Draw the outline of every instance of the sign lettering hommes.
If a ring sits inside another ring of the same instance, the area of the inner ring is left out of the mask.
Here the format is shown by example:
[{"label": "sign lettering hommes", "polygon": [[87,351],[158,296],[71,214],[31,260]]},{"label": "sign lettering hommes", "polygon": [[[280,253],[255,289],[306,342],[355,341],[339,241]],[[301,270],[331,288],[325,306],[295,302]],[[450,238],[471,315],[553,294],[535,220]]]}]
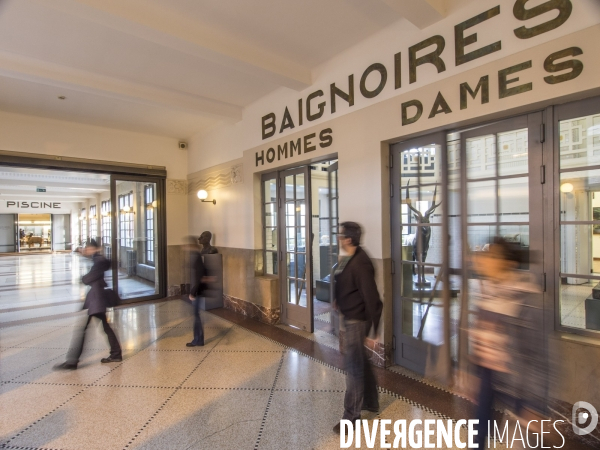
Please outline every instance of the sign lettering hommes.
[{"label": "sign lettering hommes", "polygon": [[[513,30],[518,39],[529,39],[558,28],[567,21],[571,14],[573,6],[570,0],[550,0],[528,9],[524,8],[530,0],[516,0],[512,10],[514,17],[519,20],[525,22],[552,11],[550,20],[528,28],[524,25]],[[501,40],[466,53],[465,47],[477,42],[477,33],[465,34],[469,28],[500,15],[501,10],[499,5],[454,26],[454,63],[458,66],[502,49]],[[544,70],[549,74],[543,79],[546,84],[554,85],[577,78],[583,72],[583,63],[574,57],[584,54],[580,47],[571,47],[551,53],[544,61]],[[409,84],[417,83],[417,68],[424,64],[433,64],[439,73],[446,71],[446,64],[441,55],[447,45],[443,36],[435,35],[408,48],[408,68]],[[317,149],[310,141],[316,137],[316,132],[280,146],[256,152],[256,166],[286,158],[294,156],[294,149],[299,154]],[[498,71],[498,96],[501,99],[533,90],[533,83],[516,84],[520,80],[514,74],[531,68],[533,61],[529,60]],[[388,81],[388,70],[384,64],[374,63],[365,69],[359,81],[359,91],[364,98],[374,98],[382,92]],[[298,126],[303,125],[304,120],[313,121],[323,117],[327,103],[323,90],[318,90],[309,94],[305,99],[298,99],[296,119]],[[468,109],[469,97],[474,100],[480,95],[482,105],[490,102],[489,74],[480,78],[474,89],[468,82],[460,84],[460,110]],[[338,97],[352,107],[355,99],[354,74],[350,74],[346,92],[334,84],[330,84],[329,101],[331,115],[335,114]],[[423,114],[424,106],[420,100],[416,99],[401,103],[401,121],[403,127],[417,122]],[[271,112],[262,117],[262,140],[276,135],[278,122],[275,113]],[[441,113],[453,113],[443,94],[439,91],[428,115],[430,119]],[[395,89],[402,88],[402,51],[394,54],[393,80]],[[279,134],[296,126],[287,106],[279,124]],[[333,141],[331,128],[326,128],[319,133],[319,146],[323,148],[331,145]],[[367,88],[367,78],[373,73],[378,73],[378,86],[371,90]],[[417,53],[431,47],[433,51],[421,56]]]}]

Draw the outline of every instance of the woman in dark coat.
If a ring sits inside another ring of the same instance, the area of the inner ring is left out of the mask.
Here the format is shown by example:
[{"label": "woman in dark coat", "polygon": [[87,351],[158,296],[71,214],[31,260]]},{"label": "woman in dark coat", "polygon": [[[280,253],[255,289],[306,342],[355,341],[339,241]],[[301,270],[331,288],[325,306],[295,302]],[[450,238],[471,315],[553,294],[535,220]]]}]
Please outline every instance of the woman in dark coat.
[{"label": "woman in dark coat", "polygon": [[82,277],[82,282],[90,287],[83,308],[88,310],[88,320],[83,328],[75,331],[72,340],[71,347],[68,353],[66,362],[56,366],[55,369],[64,370],[76,370],[83,348],[85,337],[85,332],[93,317],[98,318],[102,323],[104,331],[108,338],[111,348],[109,357],[100,359],[102,363],[118,362],[122,361],[122,354],[120,345],[116,336],[109,324],[106,317],[106,311],[109,301],[107,293],[105,289],[107,285],[104,279],[104,272],[110,269],[111,263],[100,252],[101,249],[93,238],[83,252],[85,256],[91,256],[93,263],[92,267],[88,273]]}]

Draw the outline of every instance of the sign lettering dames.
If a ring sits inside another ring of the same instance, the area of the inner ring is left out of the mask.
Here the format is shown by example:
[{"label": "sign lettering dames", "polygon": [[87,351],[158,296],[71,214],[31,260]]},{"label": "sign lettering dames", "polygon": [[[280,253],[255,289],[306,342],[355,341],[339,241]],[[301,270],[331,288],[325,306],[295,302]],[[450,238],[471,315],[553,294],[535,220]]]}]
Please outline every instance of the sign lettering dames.
[{"label": "sign lettering dames", "polygon": [[[347,88],[331,83],[327,99],[323,90],[317,90],[297,102],[296,124],[287,106],[279,122],[276,113],[272,112],[262,117],[262,140],[267,139],[288,129],[303,125],[305,119],[310,122],[321,118],[325,112],[328,98],[330,114],[336,114],[337,102],[344,101],[352,108],[355,101],[355,77],[352,73],[348,78]],[[512,31],[518,39],[530,39],[559,27],[567,21],[571,14],[573,6],[570,0],[549,0],[535,6],[526,7],[530,0],[515,0],[512,10],[513,16],[524,24]],[[502,13],[499,5],[454,26],[454,65],[458,66],[501,50],[503,43],[499,41],[467,52],[466,47],[478,42],[478,35],[468,29],[490,20],[486,26],[493,26],[493,19]],[[417,82],[417,69],[422,65],[431,64],[436,68],[438,74],[446,71],[447,57],[442,55],[446,46],[446,39],[440,35],[435,35],[408,48],[408,77],[409,85]],[[546,57],[543,66],[548,75],[543,78],[544,82],[551,85],[562,83],[576,78],[583,72],[583,63],[574,57],[584,54],[578,46],[556,50]],[[394,84],[394,89],[402,88],[402,51],[394,55],[393,71],[388,77],[388,69],[383,63],[374,63],[365,69],[358,83],[358,89],[364,98],[374,98],[382,92],[390,78]],[[501,99],[530,91],[534,88],[532,82],[519,84],[518,73],[532,68],[532,60],[528,60],[498,71],[498,98]],[[473,100],[480,96],[482,105],[490,102],[489,74],[480,78],[474,87],[467,82],[460,84],[460,110],[468,109],[469,97]],[[420,100],[414,99],[401,104],[401,118],[403,126],[413,124],[421,118],[425,108]],[[256,166],[271,162],[287,157],[287,153],[270,148],[256,153]],[[453,112],[442,93],[438,92],[436,99],[428,108],[430,119],[441,113],[448,114]],[[331,129],[324,129],[319,135],[323,148],[332,144]],[[368,76],[378,77],[379,82],[373,90],[366,87]],[[548,21],[528,27],[535,18],[544,14]],[[310,140],[317,134],[303,137]],[[430,49],[429,53],[421,54],[425,49]]]}]

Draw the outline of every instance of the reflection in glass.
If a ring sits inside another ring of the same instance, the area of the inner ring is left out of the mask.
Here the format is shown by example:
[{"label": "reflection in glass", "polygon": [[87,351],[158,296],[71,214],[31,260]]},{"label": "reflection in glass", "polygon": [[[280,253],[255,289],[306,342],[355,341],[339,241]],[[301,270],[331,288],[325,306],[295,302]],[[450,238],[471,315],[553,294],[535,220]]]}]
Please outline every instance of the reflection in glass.
[{"label": "reflection in glass", "polygon": [[276,202],[276,192],[277,180],[275,179],[264,180],[264,199],[265,203]]},{"label": "reflection in glass", "polygon": [[501,176],[519,174],[527,174],[529,170],[528,167],[528,128],[513,130],[506,132],[498,133],[497,137],[498,143],[498,174]]},{"label": "reflection in glass", "polygon": [[600,114],[593,115],[560,121],[559,126],[560,156],[560,169],[583,167],[593,165],[600,165]]},{"label": "reflection in glass", "polygon": [[265,226],[269,227],[272,226],[277,226],[277,211],[276,204],[266,204],[265,207]]},{"label": "reflection in glass", "polygon": [[278,270],[277,265],[278,263],[277,252],[266,251],[265,256],[265,273],[267,274],[271,274],[275,275],[278,274]]},{"label": "reflection in glass", "polygon": [[265,249],[268,250],[277,250],[277,228],[275,227],[266,227],[265,230]]},{"label": "reflection in glass", "polygon": [[481,182],[469,182],[467,189],[467,199],[468,221],[471,222],[496,222],[496,203],[497,199],[496,192],[496,185],[494,181],[483,181]]},{"label": "reflection in glass", "polygon": [[592,299],[588,300],[592,295],[594,289],[598,284],[598,280],[583,278],[562,278],[560,285],[560,312],[561,324],[564,326],[597,331],[595,320],[595,315],[590,315],[588,319],[590,327],[586,326],[586,312],[594,310],[595,303]]},{"label": "reflection in glass", "polygon": [[305,190],[305,186],[304,174],[297,174],[296,177],[296,199],[298,200],[306,198],[304,194]]},{"label": "reflection in glass", "polygon": [[498,196],[500,216],[499,219],[502,222],[529,222],[529,189],[528,176],[521,178],[516,178],[502,179],[498,180]]},{"label": "reflection in glass", "polygon": [[[588,275],[593,274],[600,275],[600,220],[594,224],[582,225],[561,225],[561,273],[584,275]],[[568,284],[574,283],[576,279],[566,278]]]},{"label": "reflection in glass", "polygon": [[286,200],[293,200],[294,198],[294,175],[290,175],[285,177],[285,196]]},{"label": "reflection in glass", "polygon": [[293,227],[286,227],[286,247],[288,252],[292,252],[296,250],[295,232],[295,228]]},{"label": "reflection in glass", "polygon": [[295,206],[293,202],[289,202],[285,204],[286,210],[286,226],[294,226],[295,224]]},{"label": "reflection in glass", "polygon": [[480,136],[466,139],[467,178],[471,179],[486,178],[496,176],[496,158],[495,154],[496,136],[492,134],[490,135]]}]

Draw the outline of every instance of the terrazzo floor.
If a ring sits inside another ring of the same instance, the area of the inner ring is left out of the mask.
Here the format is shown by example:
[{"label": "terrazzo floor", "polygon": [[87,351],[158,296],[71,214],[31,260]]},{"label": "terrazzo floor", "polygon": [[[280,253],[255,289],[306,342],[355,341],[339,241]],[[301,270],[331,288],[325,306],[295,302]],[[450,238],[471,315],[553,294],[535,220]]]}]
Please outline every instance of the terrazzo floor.
[{"label": "terrazzo floor", "polygon": [[[15,449],[280,449],[340,449],[340,438],[330,430],[341,416],[345,383],[344,375],[341,371],[207,312],[202,313],[206,336],[206,346],[190,348],[185,346],[192,334],[191,307],[180,299],[120,308],[109,314],[109,319],[123,346],[124,358],[122,363],[101,364],[99,360],[108,355],[108,345],[99,323],[88,331],[85,349],[77,371],[53,372],[52,367],[63,360],[69,347],[72,332],[86,318],[82,313],[12,326],[9,322],[0,327],[0,402],[3,412],[0,419],[0,447]],[[381,418],[436,419],[440,416],[388,393],[380,392]],[[375,413],[363,412],[363,418],[370,420],[378,417]]]}]

